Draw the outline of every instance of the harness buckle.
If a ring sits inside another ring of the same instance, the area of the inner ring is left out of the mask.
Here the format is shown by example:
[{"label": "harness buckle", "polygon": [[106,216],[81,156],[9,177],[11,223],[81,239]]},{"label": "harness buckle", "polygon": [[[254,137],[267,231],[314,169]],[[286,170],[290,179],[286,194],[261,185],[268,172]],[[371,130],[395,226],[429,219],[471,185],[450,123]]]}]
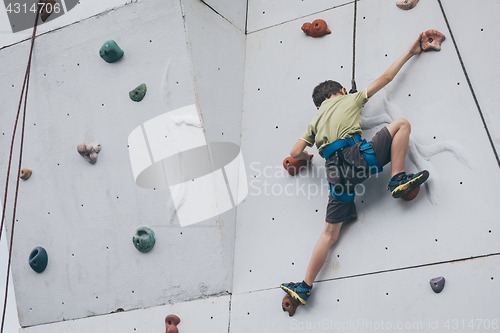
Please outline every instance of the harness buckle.
[{"label": "harness buckle", "polygon": [[367,150],[372,149],[372,146],[371,145],[367,145],[365,148],[361,148],[360,146],[360,151],[363,152]]}]

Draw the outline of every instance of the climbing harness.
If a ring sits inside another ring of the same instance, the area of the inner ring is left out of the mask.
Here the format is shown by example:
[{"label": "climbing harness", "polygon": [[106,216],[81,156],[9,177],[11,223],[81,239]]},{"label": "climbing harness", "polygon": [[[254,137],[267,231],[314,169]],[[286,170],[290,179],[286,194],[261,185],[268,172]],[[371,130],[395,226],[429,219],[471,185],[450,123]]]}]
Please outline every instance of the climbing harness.
[{"label": "climbing harness", "polygon": [[345,161],[342,150],[346,147],[354,145],[357,143],[361,142],[359,148],[363,155],[368,167],[370,174],[375,174],[380,172],[384,169],[379,164],[376,158],[374,150],[371,142],[368,142],[358,134],[354,134],[353,136],[339,139],[330,144],[323,149],[323,155],[326,160],[336,152],[338,156],[338,162],[337,166],[340,172],[340,183],[334,185],[329,182],[329,188],[332,195],[337,200],[345,202],[353,202],[356,193],[349,193],[345,187],[344,168],[343,166]]},{"label": "climbing harness", "polygon": [[[23,150],[26,113],[28,90],[33,49],[39,14],[43,8],[39,2],[32,35],[30,52],[26,71],[20,99],[13,132],[10,150],[4,197],[2,216],[0,226],[0,238],[1,238],[5,216],[9,179],[11,168],[14,141],[16,133],[21,107],[23,100],[23,96],[24,94],[24,105],[22,125],[19,159],[19,163],[17,175],[20,175],[21,169]],[[13,215],[12,220],[9,253],[5,291],[4,303],[0,333],[3,333],[5,319],[7,300],[9,277],[9,273],[11,265],[12,252],[15,221],[20,177],[17,177],[16,187],[13,208]]]},{"label": "climbing harness", "polygon": [[357,89],[355,79],[355,52],[356,32],[356,27],[357,7],[357,0],[355,0],[354,3],[354,15],[353,34],[353,56],[352,73],[352,77],[351,84],[352,88],[349,92],[349,94],[357,93]]}]

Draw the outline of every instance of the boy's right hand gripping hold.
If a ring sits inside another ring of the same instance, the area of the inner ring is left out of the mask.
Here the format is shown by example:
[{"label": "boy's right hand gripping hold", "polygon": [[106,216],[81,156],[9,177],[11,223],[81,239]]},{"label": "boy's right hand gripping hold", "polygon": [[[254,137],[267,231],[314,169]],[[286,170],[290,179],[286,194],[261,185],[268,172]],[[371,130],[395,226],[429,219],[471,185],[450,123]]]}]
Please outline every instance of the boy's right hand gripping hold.
[{"label": "boy's right hand gripping hold", "polygon": [[412,55],[416,55],[422,52],[421,43],[421,39],[423,35],[423,31],[418,37],[416,41],[412,44],[408,50]]}]

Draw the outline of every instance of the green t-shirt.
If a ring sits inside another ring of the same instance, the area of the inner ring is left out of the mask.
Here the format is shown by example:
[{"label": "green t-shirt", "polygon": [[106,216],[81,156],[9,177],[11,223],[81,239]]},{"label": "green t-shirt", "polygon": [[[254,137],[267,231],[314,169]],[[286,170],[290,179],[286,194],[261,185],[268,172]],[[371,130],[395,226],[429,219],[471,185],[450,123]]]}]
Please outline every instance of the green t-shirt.
[{"label": "green t-shirt", "polygon": [[300,138],[305,141],[311,146],[315,143],[321,156],[323,157],[323,149],[329,144],[340,138],[348,137],[352,134],[362,134],[361,123],[361,108],[368,102],[366,89],[353,94],[344,95],[325,100],[321,105],[315,116],[311,120]]}]

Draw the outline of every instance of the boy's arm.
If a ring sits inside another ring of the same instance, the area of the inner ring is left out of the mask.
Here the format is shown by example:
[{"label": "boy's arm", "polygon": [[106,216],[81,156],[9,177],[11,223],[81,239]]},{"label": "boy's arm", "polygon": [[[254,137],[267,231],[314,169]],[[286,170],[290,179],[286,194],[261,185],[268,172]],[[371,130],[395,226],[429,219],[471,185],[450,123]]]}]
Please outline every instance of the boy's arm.
[{"label": "boy's arm", "polygon": [[310,156],[305,150],[304,152],[305,147],[310,145],[304,140],[300,139],[299,139],[292,149],[290,153],[291,157],[298,160],[310,160]]},{"label": "boy's arm", "polygon": [[403,53],[386,71],[386,72],[367,87],[367,97],[368,99],[384,87],[393,80],[396,75],[405,63],[413,56],[420,53],[422,49],[420,44],[422,32],[417,39],[410,47],[410,48]]}]

